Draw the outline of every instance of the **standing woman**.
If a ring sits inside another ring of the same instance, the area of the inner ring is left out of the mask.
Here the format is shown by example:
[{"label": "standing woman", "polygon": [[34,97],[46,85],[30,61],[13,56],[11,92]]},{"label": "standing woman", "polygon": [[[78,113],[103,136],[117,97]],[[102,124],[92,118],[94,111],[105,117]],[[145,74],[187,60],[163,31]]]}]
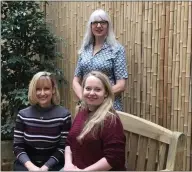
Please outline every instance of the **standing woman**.
[{"label": "standing woman", "polygon": [[108,77],[102,73],[97,71],[92,71],[84,77],[82,84],[83,89],[82,94],[83,95],[82,100],[81,106],[75,118],[71,129],[67,138],[65,150],[65,162],[64,171],[106,171],[110,170],[115,171],[125,171],[125,137],[123,127],[120,119],[113,107],[113,94]]},{"label": "standing woman", "polygon": [[87,26],[87,30],[84,37],[82,45],[79,51],[79,55],[74,77],[73,82],[73,89],[80,101],[82,98],[82,88],[81,84],[83,77],[91,71],[96,70],[105,73],[108,77],[112,86],[112,90],[115,95],[114,108],[117,110],[123,110],[122,100],[121,98],[121,94],[125,89],[125,81],[128,77],[128,75],[125,54],[125,50],[123,46],[115,39],[115,35],[113,31],[112,24],[110,18],[106,12],[101,9],[98,9],[92,13],[89,19]]}]

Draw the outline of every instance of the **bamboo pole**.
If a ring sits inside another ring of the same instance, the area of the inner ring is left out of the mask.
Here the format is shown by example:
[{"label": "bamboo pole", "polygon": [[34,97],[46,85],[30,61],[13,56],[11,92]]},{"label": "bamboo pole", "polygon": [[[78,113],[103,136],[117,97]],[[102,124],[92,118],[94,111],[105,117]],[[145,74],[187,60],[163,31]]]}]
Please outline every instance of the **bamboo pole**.
[{"label": "bamboo pole", "polygon": [[151,116],[150,112],[151,102],[150,96],[151,94],[151,65],[152,57],[151,59],[152,53],[152,2],[149,2],[148,5],[148,12],[147,29],[147,47],[146,51],[147,49],[146,55],[147,53],[147,65],[146,63],[147,69],[147,88],[146,93],[147,91],[146,96],[146,113],[147,119],[151,121]]},{"label": "bamboo pole", "polygon": [[174,87],[175,83],[175,76],[176,60],[176,47],[177,35],[176,31],[177,33],[176,29],[177,21],[177,5],[178,4],[174,3],[174,20],[173,35],[173,55],[172,70],[172,82],[171,80],[172,86],[172,103],[171,108],[172,106],[171,111],[171,130],[176,130],[176,127],[174,122],[176,121],[177,122],[175,119],[176,119],[176,115],[174,109],[174,105],[175,101],[173,101],[174,99],[175,89],[174,91],[175,85]]},{"label": "bamboo pole", "polygon": [[148,2],[144,2],[144,17],[143,21],[144,21],[143,27],[144,25],[143,38],[143,54],[144,52],[143,57],[143,93],[142,98],[143,98],[142,103],[143,105],[142,104],[143,108],[142,106],[143,110],[142,112],[143,114],[143,118],[147,119],[146,116],[146,93],[147,87],[146,89],[147,81],[147,24],[148,8]]},{"label": "bamboo pole", "polygon": [[184,78],[183,77],[183,72],[185,76],[185,68],[184,70],[182,69],[183,63],[183,62],[186,57],[181,56],[183,55],[183,24],[184,8],[184,2],[182,2],[181,5],[180,22],[180,33],[179,50],[179,57],[180,61],[179,70],[180,68],[179,73],[179,85],[178,102],[179,113],[178,126],[178,130],[182,132],[183,132],[183,125],[184,121],[183,123],[184,118],[182,101],[183,97],[183,93],[182,89],[183,85],[182,82]]},{"label": "bamboo pole", "polygon": [[163,85],[164,83],[163,90],[163,94],[164,92],[163,97],[163,126],[167,128],[168,127],[167,123],[168,119],[167,106],[167,99],[168,95],[167,91],[168,87],[168,52],[169,36],[169,30],[170,14],[170,2],[165,2],[165,34],[164,32],[165,36],[165,41],[164,45],[165,43],[164,52],[165,50],[164,55],[164,65],[163,76],[164,80]]},{"label": "bamboo pole", "polygon": [[128,88],[129,86],[128,90],[129,88],[128,96],[128,100],[129,106],[128,104],[129,109],[129,113],[131,113],[131,103],[132,99],[131,99],[132,83],[132,70],[131,59],[131,55],[130,51],[131,47],[131,19],[132,7],[131,9],[132,2],[127,2],[128,4],[128,8],[127,10],[128,12],[127,20],[128,24],[127,22],[128,30],[128,36],[127,34],[128,38],[127,36],[128,42],[128,48],[127,52],[128,56],[128,63],[129,73]]},{"label": "bamboo pole", "polygon": [[[190,163],[192,163],[192,138],[191,140],[192,134],[192,117],[191,119],[192,113],[192,74],[192,35],[192,2],[188,2],[188,17],[185,16],[187,16],[187,12],[185,13],[184,21],[187,22],[185,19],[188,19],[188,25],[187,31],[188,35],[187,38],[187,42],[186,67],[186,75],[185,96],[185,111],[186,115],[185,122],[185,126],[184,131],[186,132],[187,138],[187,146],[186,144],[187,149],[186,166],[186,170],[192,170],[192,164],[190,168]],[[185,131],[185,127],[186,129],[188,131]],[[187,5],[184,7],[187,8]],[[189,88],[188,86],[189,84]]]},{"label": "bamboo pole", "polygon": [[155,51],[156,49],[155,50],[156,44],[156,32],[155,28],[156,30],[155,24],[156,26],[156,14],[157,16],[156,9],[156,3],[154,2],[153,1],[152,14],[153,12],[152,17],[153,15],[152,23],[152,27],[153,25],[152,30],[152,71],[151,86],[152,86],[151,93],[152,91],[151,96],[151,105],[150,109],[151,119],[152,122],[156,122],[156,114],[155,110],[156,108],[155,109],[156,101],[156,83],[157,77],[156,79],[157,73],[156,69],[157,67],[157,55]]},{"label": "bamboo pole", "polygon": [[[155,37],[155,42],[156,40],[155,47],[155,57],[157,62],[157,66],[158,66],[159,66],[159,44],[160,46],[159,40],[160,36],[159,35],[159,2],[156,2],[156,19],[155,32],[156,30]],[[158,102],[159,94],[159,81],[158,72],[159,68],[157,67],[156,79],[157,88],[156,91],[156,111],[155,109],[156,113],[156,123],[159,124],[159,100]]]},{"label": "bamboo pole", "polygon": [[141,64],[142,52],[141,54],[142,50],[141,39],[142,33],[141,35],[142,31],[142,2],[138,2],[138,9],[137,22],[138,20],[137,27],[137,31],[135,32],[137,32],[136,36],[137,34],[137,43],[136,54],[138,58],[138,65],[137,82],[138,82],[137,89],[137,102],[136,100],[137,106],[137,113],[136,111],[137,116],[141,116],[141,96],[140,92],[141,88]]},{"label": "bamboo pole", "polygon": [[137,102],[136,104],[137,100],[137,87],[138,83],[137,85],[138,65],[138,58],[136,54],[137,42],[137,36],[136,31],[138,26],[137,25],[138,21],[137,20],[138,10],[137,3],[139,2],[133,2],[134,6],[133,17],[133,32],[134,34],[132,35],[133,47],[132,56],[134,59],[134,81],[133,85],[134,93],[133,110],[133,114],[136,115],[137,115],[137,108],[136,110]]},{"label": "bamboo pole", "polygon": [[168,45],[168,60],[167,64],[168,68],[167,84],[167,128],[171,129],[171,122],[172,118],[171,111],[172,94],[171,89],[172,80],[171,79],[172,73],[173,69],[172,71],[173,65],[172,66],[173,56],[173,37],[174,21],[174,4],[175,4],[174,2],[170,2],[170,17],[169,28]]},{"label": "bamboo pole", "polygon": [[165,50],[164,52],[165,40],[165,27],[164,29],[165,23],[165,2],[161,2],[163,3],[160,3],[160,23],[161,21],[160,26],[160,56],[159,63],[160,61],[159,68],[159,124],[163,126],[163,120],[164,116],[163,111],[163,99],[164,95],[163,88],[163,81],[164,83],[163,72],[164,56]]}]

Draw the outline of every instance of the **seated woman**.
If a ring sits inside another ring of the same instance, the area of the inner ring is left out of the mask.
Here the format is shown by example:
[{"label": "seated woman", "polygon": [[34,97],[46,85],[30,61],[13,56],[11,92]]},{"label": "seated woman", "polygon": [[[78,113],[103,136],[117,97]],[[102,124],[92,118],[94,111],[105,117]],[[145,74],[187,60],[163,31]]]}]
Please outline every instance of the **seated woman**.
[{"label": "seated woman", "polygon": [[16,159],[13,170],[16,171],[57,171],[64,167],[64,154],[65,142],[69,131],[71,126],[71,115],[69,111],[63,107],[59,106],[60,102],[60,98],[57,86],[56,81],[51,73],[45,72],[37,72],[32,79],[29,86],[28,96],[31,106],[19,111],[16,121],[16,126],[14,132],[14,144],[13,146]]},{"label": "seated woman", "polygon": [[72,127],[70,131],[66,142],[65,153],[65,162],[64,171],[104,171],[111,170],[116,171],[120,170],[121,171],[125,170],[125,142],[126,140],[122,124],[116,112],[113,108],[113,94],[108,77],[100,72],[96,71],[93,71],[86,75],[82,83],[83,91],[83,101],[79,110],[74,120]]}]

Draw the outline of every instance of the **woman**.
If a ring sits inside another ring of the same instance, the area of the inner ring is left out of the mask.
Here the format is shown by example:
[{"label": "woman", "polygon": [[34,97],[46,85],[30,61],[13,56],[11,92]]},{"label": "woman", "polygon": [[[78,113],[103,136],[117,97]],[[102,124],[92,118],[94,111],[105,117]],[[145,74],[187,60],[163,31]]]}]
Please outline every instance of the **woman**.
[{"label": "woman", "polygon": [[84,77],[82,84],[83,89],[82,96],[82,104],[80,110],[76,116],[66,142],[65,155],[65,162],[64,171],[77,171],[81,170],[86,171],[104,171],[111,170],[116,171],[121,170],[119,171],[125,170],[124,164],[125,162],[125,137],[122,124],[117,114],[113,108],[113,93],[111,89],[110,83],[107,76],[97,71],[93,71]]},{"label": "woman", "polygon": [[20,110],[17,116],[15,129],[14,132],[14,143],[13,147],[16,158],[14,165],[14,171],[57,171],[64,167],[64,153],[65,141],[67,137],[69,130],[71,126],[71,116],[68,110],[63,107],[59,106],[60,102],[60,98],[59,93],[55,79],[51,73],[45,72],[39,72],[34,75],[29,85],[28,98],[31,105],[27,108]]},{"label": "woman", "polygon": [[125,89],[125,81],[128,77],[126,61],[125,54],[125,50],[123,46],[119,44],[115,37],[112,27],[112,24],[110,18],[106,12],[100,9],[93,12],[90,17],[87,26],[87,30],[84,37],[82,46],[79,51],[79,56],[76,69],[73,81],[73,89],[75,93],[80,100],[82,99],[82,89],[81,82],[84,76],[93,70],[101,71],[107,75],[110,81],[112,86],[112,90],[115,95],[114,109],[123,111],[122,101],[121,98],[121,94]]}]

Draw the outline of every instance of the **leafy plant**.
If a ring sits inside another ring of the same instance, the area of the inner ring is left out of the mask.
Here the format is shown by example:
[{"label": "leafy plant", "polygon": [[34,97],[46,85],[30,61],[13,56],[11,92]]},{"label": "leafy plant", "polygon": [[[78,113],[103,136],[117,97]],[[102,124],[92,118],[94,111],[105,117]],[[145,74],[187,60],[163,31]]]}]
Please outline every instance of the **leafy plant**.
[{"label": "leafy plant", "polygon": [[15,119],[16,115],[20,109],[24,108],[29,105],[27,95],[29,82],[34,74],[40,71],[48,71],[54,73],[58,79],[60,83],[64,80],[62,70],[56,67],[56,60],[62,56],[59,52],[56,52],[56,45],[58,40],[50,31],[50,30],[46,24],[44,13],[40,9],[39,3],[32,1],[1,1],[1,37],[2,35],[1,44],[1,77],[2,81],[1,96],[2,103],[1,104],[2,111],[1,120],[2,127],[1,128],[2,139],[12,138]]}]

